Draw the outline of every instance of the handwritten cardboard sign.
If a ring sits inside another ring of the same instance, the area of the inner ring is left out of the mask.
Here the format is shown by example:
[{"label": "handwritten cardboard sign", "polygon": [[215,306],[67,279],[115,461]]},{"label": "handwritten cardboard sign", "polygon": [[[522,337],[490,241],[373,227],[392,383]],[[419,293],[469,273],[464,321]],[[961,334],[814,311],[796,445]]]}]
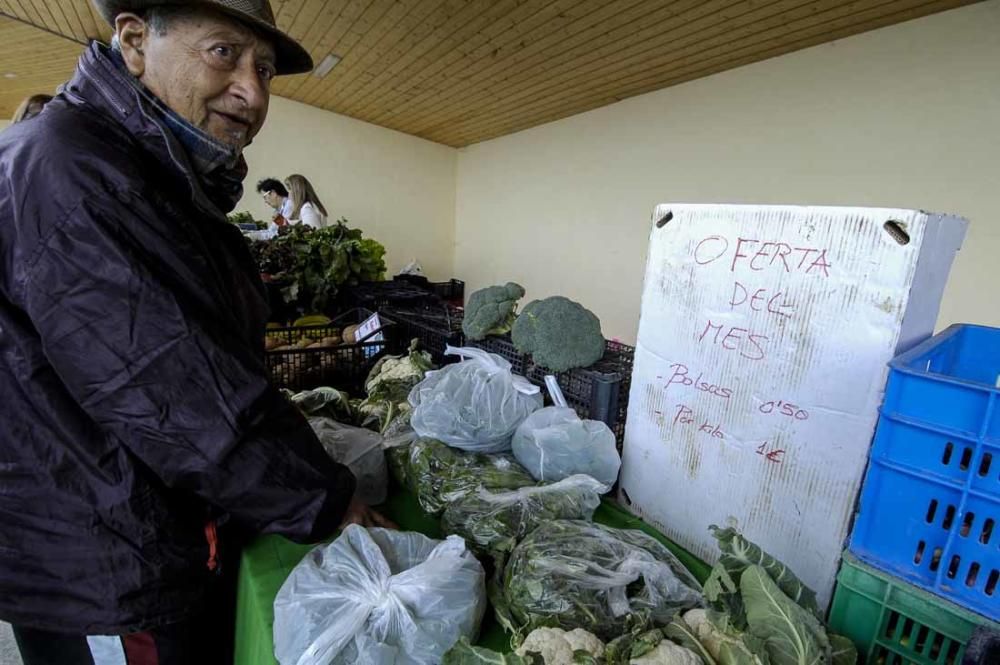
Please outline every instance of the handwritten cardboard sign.
[{"label": "handwritten cardboard sign", "polygon": [[710,524],[733,525],[787,563],[828,602],[852,517],[887,375],[886,363],[897,353],[931,335],[949,268],[965,234],[966,220],[911,210],[769,206],[659,205],[651,235],[624,449],[621,495],[624,504],[708,562],[717,559],[717,547],[708,530]]}]

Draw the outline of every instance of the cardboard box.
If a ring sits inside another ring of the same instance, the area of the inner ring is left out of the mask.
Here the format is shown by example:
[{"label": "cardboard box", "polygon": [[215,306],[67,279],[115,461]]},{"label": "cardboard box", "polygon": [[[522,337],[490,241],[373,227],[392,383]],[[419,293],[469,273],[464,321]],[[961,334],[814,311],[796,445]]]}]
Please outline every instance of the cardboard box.
[{"label": "cardboard box", "polygon": [[888,360],[932,334],[947,274],[967,228],[966,219],[901,209],[666,204],[657,207],[651,236],[625,438],[620,495],[623,504],[701,558],[714,563],[718,551],[708,525],[734,526],[787,564],[828,603],[851,522],[886,381]]}]

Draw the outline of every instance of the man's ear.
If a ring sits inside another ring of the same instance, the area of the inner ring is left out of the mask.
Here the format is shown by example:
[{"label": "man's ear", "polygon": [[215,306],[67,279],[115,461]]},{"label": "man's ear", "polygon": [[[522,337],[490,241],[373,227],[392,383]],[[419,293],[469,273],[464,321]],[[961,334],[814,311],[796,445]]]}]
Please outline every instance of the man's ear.
[{"label": "man's ear", "polygon": [[138,79],[145,73],[145,54],[150,36],[149,27],[141,17],[132,13],[122,13],[117,16],[115,23],[115,28],[124,62],[130,73]]}]

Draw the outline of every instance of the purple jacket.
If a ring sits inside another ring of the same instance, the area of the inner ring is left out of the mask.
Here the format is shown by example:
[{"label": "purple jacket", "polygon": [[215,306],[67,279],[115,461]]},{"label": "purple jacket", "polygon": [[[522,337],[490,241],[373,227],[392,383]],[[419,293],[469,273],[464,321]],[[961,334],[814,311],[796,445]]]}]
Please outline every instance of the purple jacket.
[{"label": "purple jacket", "polygon": [[152,119],[114,64],[95,45],[83,55],[75,78],[40,116],[0,132],[0,619],[35,628],[90,634],[135,632],[186,618],[199,610],[210,575],[206,523],[209,514],[224,514],[258,533],[280,533],[300,542],[316,541],[335,532],[356,485],[348,469],[329,460],[307,423],[267,380],[262,349],[267,310],[258,273],[241,235],[206,196],[173,135]]}]

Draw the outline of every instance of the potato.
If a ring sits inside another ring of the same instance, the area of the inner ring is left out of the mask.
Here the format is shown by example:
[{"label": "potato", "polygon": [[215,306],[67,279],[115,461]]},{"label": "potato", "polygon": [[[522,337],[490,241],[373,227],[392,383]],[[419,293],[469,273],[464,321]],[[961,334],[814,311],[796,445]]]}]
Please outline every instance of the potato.
[{"label": "potato", "polygon": [[343,343],[348,344],[352,344],[357,341],[356,334],[360,326],[356,325],[345,327],[342,335]]},{"label": "potato", "polygon": [[325,337],[321,340],[320,345],[324,347],[331,347],[336,346],[341,343],[341,338],[336,336],[328,336],[330,337]]},{"label": "potato", "polygon": [[279,337],[269,336],[265,338],[265,349],[269,351],[277,349],[282,346],[282,341]]}]

